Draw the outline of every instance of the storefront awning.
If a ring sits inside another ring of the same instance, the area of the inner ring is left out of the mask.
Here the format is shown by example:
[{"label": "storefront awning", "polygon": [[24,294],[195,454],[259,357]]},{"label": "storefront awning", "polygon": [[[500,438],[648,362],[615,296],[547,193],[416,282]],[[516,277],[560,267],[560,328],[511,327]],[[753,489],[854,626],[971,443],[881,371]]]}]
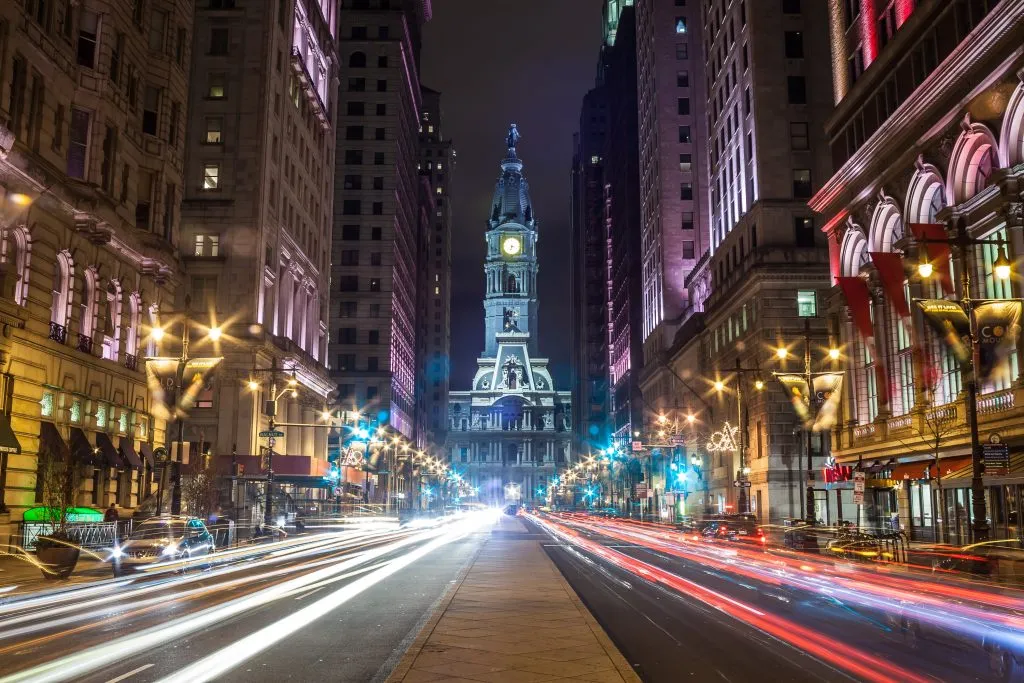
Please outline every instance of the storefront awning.
[{"label": "storefront awning", "polygon": [[121,458],[110,437],[105,432],[96,432],[96,443],[102,459],[106,463],[108,467],[119,468],[124,467],[124,463]]},{"label": "storefront awning", "polygon": [[155,469],[155,456],[151,445],[147,442],[140,442],[140,453],[150,467]]},{"label": "storefront awning", "polygon": [[40,424],[40,452],[45,452],[50,457],[54,457],[63,460],[67,458],[69,451],[68,446],[54,424],[43,420]]},{"label": "storefront awning", "polygon": [[970,455],[958,457],[948,458],[939,460],[939,473],[941,479],[971,478],[973,475],[973,468],[972,459]]},{"label": "storefront awning", "polygon": [[123,460],[132,468],[137,469],[141,469],[143,465],[141,459],[134,449],[133,440],[122,436],[119,441],[118,448],[120,454]]},{"label": "storefront awning", "polygon": [[102,464],[100,458],[84,433],[80,428],[74,427],[70,427],[70,449],[73,458],[79,462],[86,465],[96,466]]},{"label": "storefront awning", "polygon": [[21,454],[21,447],[19,442],[11,427],[9,415],[0,415],[0,453],[8,453]]},{"label": "storefront awning", "polygon": [[912,480],[927,480],[935,476],[934,460],[923,460],[910,463],[904,463],[894,466],[891,472],[890,478],[897,481]]}]

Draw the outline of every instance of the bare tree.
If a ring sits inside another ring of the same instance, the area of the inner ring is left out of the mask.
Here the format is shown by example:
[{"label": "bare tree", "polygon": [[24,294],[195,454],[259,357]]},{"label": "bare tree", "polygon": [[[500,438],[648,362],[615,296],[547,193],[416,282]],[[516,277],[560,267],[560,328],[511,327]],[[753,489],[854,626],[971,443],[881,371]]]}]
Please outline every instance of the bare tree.
[{"label": "bare tree", "polygon": [[57,545],[62,545],[69,540],[68,530],[68,516],[75,502],[79,477],[78,469],[68,453],[53,453],[51,449],[43,449],[39,455],[39,476],[42,481],[42,502],[47,514],[47,520],[50,526],[49,538],[58,541]]},{"label": "bare tree", "polygon": [[219,492],[213,458],[203,455],[196,468],[187,478],[182,487],[182,502],[188,514],[205,520],[209,518],[219,502]]}]

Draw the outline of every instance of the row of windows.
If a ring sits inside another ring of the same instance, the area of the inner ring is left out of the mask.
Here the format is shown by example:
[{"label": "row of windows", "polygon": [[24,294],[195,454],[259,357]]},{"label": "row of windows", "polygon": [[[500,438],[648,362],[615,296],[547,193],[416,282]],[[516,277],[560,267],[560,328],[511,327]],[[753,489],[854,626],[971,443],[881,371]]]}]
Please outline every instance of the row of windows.
[{"label": "row of windows", "polygon": [[[338,338],[332,341],[342,344],[358,344],[358,329],[351,327],[344,327],[338,329]],[[367,339],[366,343],[370,345],[376,345],[380,344],[380,330],[372,329],[367,332]]]},{"label": "row of windows", "polygon": [[[356,354],[345,353],[337,355],[337,364],[334,369],[341,371],[353,371],[357,370]],[[371,356],[366,358],[366,365],[364,370],[370,372],[376,372],[380,370],[380,358],[376,356]],[[344,343],[355,343],[353,342],[341,342]]]}]

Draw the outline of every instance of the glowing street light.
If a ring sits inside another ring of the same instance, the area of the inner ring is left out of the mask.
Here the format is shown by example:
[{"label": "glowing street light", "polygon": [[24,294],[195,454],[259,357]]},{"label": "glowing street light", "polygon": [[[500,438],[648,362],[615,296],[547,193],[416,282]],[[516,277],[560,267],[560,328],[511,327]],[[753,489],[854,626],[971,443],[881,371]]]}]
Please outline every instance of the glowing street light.
[{"label": "glowing street light", "polygon": [[838,348],[833,347],[828,350],[828,355],[831,360],[838,360],[841,354]]},{"label": "glowing street light", "polygon": [[724,383],[720,380],[716,380],[713,385],[715,390],[715,391],[719,392],[723,391],[725,387]]},{"label": "glowing street light", "polygon": [[162,327],[156,326],[158,327],[153,327],[150,331],[150,336],[154,341],[159,342],[164,338],[165,332]]},{"label": "glowing street light", "polygon": [[780,360],[785,360],[788,356],[788,349],[783,346],[778,348],[777,348],[775,353],[776,357]]},{"label": "glowing street light", "polygon": [[220,340],[223,333],[221,327],[217,326],[212,326],[214,327],[209,328],[207,335],[209,339],[215,342]]}]

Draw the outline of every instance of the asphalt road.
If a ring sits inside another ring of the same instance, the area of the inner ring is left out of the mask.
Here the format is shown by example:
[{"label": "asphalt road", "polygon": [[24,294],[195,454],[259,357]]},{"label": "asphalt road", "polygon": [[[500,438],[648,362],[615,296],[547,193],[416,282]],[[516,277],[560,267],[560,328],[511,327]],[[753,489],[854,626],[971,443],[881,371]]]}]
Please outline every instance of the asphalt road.
[{"label": "asphalt road", "polygon": [[[859,604],[823,589],[805,587],[798,581],[778,581],[770,570],[761,577],[746,570],[756,564],[771,565],[776,556],[757,549],[761,556],[740,554],[734,566],[716,561],[734,548],[696,548],[692,554],[684,543],[682,556],[661,550],[639,535],[630,543],[631,525],[623,524],[613,538],[596,529],[549,518],[545,522],[559,522],[580,535],[581,540],[554,535],[545,550],[639,674],[645,681],[795,681],[912,680],[911,674],[925,680],[961,681],[1018,680],[1019,670],[999,678],[990,670],[990,657],[978,640],[948,633],[942,628],[901,629],[899,599],[887,598],[888,607]],[[1021,616],[1024,602],[1016,592],[1011,615]],[[858,652],[876,658],[875,663],[853,662]],[[769,617],[784,625],[780,630],[761,626]],[[829,570],[824,563],[804,568],[821,574]],[[970,602],[950,600],[950,614]],[[881,667],[891,664],[910,674],[893,674]],[[883,590],[885,576],[878,585],[870,590]],[[853,655],[842,656],[843,648],[849,648]],[[656,568],[664,571],[666,576],[655,576]]]},{"label": "asphalt road", "polygon": [[437,603],[472,558],[485,536],[479,529],[450,524],[436,529],[359,531],[294,538],[283,544],[219,556],[211,568],[199,564],[186,570],[85,584],[0,604],[0,681],[37,680],[69,680],[108,683],[181,680],[254,681],[289,680],[375,681],[384,680]]}]

